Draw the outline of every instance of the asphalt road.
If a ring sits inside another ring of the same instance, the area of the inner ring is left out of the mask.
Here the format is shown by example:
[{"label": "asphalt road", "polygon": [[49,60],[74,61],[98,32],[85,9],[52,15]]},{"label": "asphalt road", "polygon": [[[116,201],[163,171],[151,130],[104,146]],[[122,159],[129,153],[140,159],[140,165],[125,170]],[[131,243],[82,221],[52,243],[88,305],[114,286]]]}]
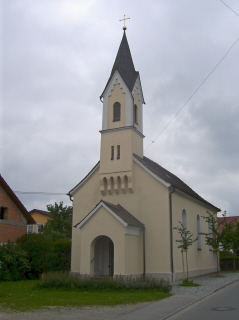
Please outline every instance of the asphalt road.
[{"label": "asphalt road", "polygon": [[213,294],[185,309],[166,319],[168,320],[239,320],[239,282],[237,282]]}]

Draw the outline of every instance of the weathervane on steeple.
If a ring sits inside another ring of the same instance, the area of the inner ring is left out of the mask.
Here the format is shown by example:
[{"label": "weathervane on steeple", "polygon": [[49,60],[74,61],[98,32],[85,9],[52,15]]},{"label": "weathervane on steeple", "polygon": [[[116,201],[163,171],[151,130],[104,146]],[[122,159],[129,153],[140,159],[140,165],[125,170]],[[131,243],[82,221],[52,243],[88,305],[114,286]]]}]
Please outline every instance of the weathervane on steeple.
[{"label": "weathervane on steeple", "polygon": [[124,18],[118,21],[124,21],[123,31],[124,30],[128,29],[127,28],[125,24],[125,20],[129,19],[131,18],[125,18],[126,15],[124,15]]}]

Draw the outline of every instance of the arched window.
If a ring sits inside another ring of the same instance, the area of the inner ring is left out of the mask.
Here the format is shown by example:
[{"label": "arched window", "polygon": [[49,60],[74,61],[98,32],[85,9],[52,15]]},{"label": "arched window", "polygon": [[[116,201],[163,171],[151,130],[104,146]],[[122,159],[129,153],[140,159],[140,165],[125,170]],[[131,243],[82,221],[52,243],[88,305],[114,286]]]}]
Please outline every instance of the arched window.
[{"label": "arched window", "polygon": [[187,220],[186,211],[184,208],[182,211],[182,220],[183,228],[186,228],[187,230]]},{"label": "arched window", "polygon": [[134,123],[138,124],[138,108],[136,104],[134,106]]},{"label": "arched window", "polygon": [[113,120],[114,122],[119,121],[120,121],[121,113],[121,106],[119,102],[115,102],[113,108]]},{"label": "arched window", "polygon": [[[212,227],[210,222],[208,220],[208,237],[212,237]],[[212,251],[213,249],[213,248],[210,244],[209,246],[209,250]]]},{"label": "arched window", "polygon": [[201,236],[200,232],[201,232],[200,220],[200,216],[198,214],[197,216],[197,239],[198,237],[197,242],[197,247],[200,251],[202,249],[201,246]]},{"label": "arched window", "polygon": [[118,192],[121,193],[121,179],[119,175],[117,178],[117,184]]},{"label": "arched window", "polygon": [[107,181],[106,177],[103,178],[103,182],[104,190],[105,194],[107,194]]}]

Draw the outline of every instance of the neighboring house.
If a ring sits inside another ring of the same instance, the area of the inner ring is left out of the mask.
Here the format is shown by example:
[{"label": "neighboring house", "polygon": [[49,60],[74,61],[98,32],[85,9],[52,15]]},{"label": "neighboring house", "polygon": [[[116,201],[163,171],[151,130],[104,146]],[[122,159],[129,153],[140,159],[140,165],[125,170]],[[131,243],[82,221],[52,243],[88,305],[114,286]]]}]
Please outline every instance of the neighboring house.
[{"label": "neighboring house", "polygon": [[125,31],[109,79],[101,96],[103,104],[103,117],[101,135],[101,145],[100,160],[81,182],[74,187],[68,194],[73,201],[73,225],[71,273],[95,276],[133,276],[146,275],[173,280],[183,278],[182,255],[176,240],[180,238],[178,232],[173,228],[179,225],[180,220],[198,239],[188,251],[189,275],[194,276],[216,271],[217,261],[216,255],[205,243],[204,239],[200,237],[200,232],[208,233],[208,224],[201,217],[206,216],[207,212],[216,213],[221,210],[201,197],[176,176],[145,156],[143,152],[143,108],[144,100],[139,73],[135,71]]},{"label": "neighboring house", "polygon": [[50,212],[36,209],[32,209],[34,210],[29,211],[29,213],[32,217],[35,220],[36,224],[29,224],[27,227],[27,233],[37,233],[41,232],[46,223],[49,219],[52,219],[51,216]]},{"label": "neighboring house", "polygon": [[0,243],[5,243],[9,241],[14,242],[23,235],[27,233],[27,224],[31,224],[34,225],[35,223],[34,219],[31,216],[18,198],[12,190],[8,185],[1,175],[0,176],[0,235]]},{"label": "neighboring house", "polygon": [[[235,221],[239,223],[239,216],[228,216],[224,217],[218,217],[218,221],[219,223],[223,222],[224,218],[226,221],[226,223],[234,222]],[[221,223],[219,226],[219,230],[221,233],[223,226]]]}]

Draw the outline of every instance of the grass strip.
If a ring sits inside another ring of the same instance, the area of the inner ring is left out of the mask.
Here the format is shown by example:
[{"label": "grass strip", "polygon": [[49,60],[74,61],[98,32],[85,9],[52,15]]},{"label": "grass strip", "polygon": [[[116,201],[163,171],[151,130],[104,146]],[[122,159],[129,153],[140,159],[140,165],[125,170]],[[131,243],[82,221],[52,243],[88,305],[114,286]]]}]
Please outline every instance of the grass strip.
[{"label": "grass strip", "polygon": [[39,288],[40,280],[28,280],[26,281],[12,281],[0,282],[0,308],[3,312],[4,310],[25,311],[29,311],[38,309],[42,307],[58,306],[65,307],[101,306],[113,306],[121,304],[129,304],[159,300],[170,296],[170,292],[163,292],[158,289],[122,289],[118,290],[112,289],[96,289],[98,290],[79,288],[75,289],[63,288]]}]

